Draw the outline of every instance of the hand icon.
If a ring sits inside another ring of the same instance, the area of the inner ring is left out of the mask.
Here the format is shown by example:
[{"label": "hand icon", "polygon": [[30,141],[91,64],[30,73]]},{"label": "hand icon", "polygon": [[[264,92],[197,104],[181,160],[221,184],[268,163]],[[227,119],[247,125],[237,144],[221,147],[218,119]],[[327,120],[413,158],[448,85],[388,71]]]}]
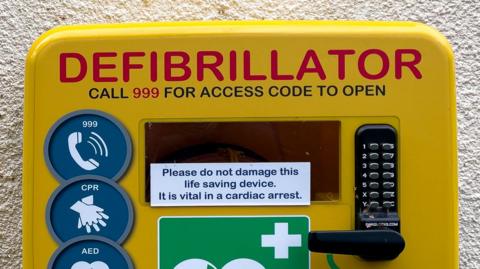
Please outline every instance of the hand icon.
[{"label": "hand icon", "polygon": [[104,220],[108,220],[109,216],[104,213],[104,209],[97,206],[93,204],[93,198],[94,200],[93,194],[89,196],[85,197],[78,201],[69,208],[78,213],[79,217],[77,226],[78,230],[85,226],[87,233],[91,233],[91,228],[92,226],[97,232],[101,230],[98,224],[104,227],[108,226],[107,225]]}]

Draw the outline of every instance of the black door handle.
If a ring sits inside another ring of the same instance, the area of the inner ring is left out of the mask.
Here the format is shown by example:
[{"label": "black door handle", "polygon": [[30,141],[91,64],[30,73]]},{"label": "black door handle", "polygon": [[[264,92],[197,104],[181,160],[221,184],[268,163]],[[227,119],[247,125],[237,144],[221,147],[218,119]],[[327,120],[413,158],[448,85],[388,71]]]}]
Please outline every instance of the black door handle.
[{"label": "black door handle", "polygon": [[315,252],[338,254],[356,255],[368,260],[391,260],[396,258],[405,248],[405,242],[400,233],[392,230],[358,230],[354,231],[323,231],[309,232],[308,247],[310,251]]}]

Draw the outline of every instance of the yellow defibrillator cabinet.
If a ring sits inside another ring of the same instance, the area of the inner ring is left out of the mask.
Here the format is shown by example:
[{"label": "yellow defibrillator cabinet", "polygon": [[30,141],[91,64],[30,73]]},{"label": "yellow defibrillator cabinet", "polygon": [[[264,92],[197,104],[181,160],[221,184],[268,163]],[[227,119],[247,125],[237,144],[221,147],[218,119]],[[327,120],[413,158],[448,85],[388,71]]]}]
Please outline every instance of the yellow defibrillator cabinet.
[{"label": "yellow defibrillator cabinet", "polygon": [[25,269],[265,269],[458,268],[458,249],[455,102],[453,55],[446,39],[432,29],[420,24],[407,22],[193,22],[61,27],[47,32],[35,42],[28,56],[26,70],[24,160],[24,229],[23,256]]}]

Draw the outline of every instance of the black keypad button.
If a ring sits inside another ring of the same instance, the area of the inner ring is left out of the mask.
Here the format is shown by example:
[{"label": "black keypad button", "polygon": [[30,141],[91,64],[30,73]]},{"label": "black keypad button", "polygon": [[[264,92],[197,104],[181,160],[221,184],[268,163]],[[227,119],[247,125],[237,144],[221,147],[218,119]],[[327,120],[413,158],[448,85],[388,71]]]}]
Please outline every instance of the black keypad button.
[{"label": "black keypad button", "polygon": [[369,143],[368,145],[368,149],[373,150],[378,150],[379,148],[379,144],[377,143]]},{"label": "black keypad button", "polygon": [[373,160],[377,160],[379,158],[379,154],[377,153],[369,153],[369,159]]},{"label": "black keypad button", "polygon": [[387,151],[389,150],[393,150],[394,148],[394,144],[390,143],[382,143],[382,149]]},{"label": "black keypad button", "polygon": [[390,199],[395,197],[395,193],[393,192],[383,192],[383,198],[386,199]]},{"label": "black keypad button", "polygon": [[394,168],[394,163],[390,163],[386,162],[382,164],[382,168],[386,170],[390,170]]},{"label": "black keypad button", "polygon": [[390,189],[394,188],[395,185],[394,182],[383,182],[382,186],[383,186],[384,189]]},{"label": "black keypad button", "polygon": [[379,184],[378,182],[370,182],[369,184],[369,188],[374,189],[378,189],[380,185]]},{"label": "black keypad button", "polygon": [[369,173],[368,177],[371,179],[378,179],[379,177],[379,173],[377,172],[373,172]]},{"label": "black keypad button", "polygon": [[379,198],[379,193],[377,192],[371,192],[370,191],[369,196],[371,199],[375,199]]},{"label": "black keypad button", "polygon": [[385,172],[382,174],[382,178],[385,179],[390,179],[394,178],[394,173],[390,172]]},{"label": "black keypad button", "polygon": [[370,208],[378,208],[379,207],[379,203],[376,201],[371,201],[369,204]]},{"label": "black keypad button", "polygon": [[386,208],[391,208],[395,206],[394,202],[392,201],[384,201],[383,203],[383,207]]},{"label": "black keypad button", "polygon": [[382,155],[382,159],[387,160],[392,160],[394,156],[394,154],[392,153],[383,153]]},{"label": "black keypad button", "polygon": [[375,170],[379,169],[379,163],[369,163],[368,168],[369,166],[369,169]]}]

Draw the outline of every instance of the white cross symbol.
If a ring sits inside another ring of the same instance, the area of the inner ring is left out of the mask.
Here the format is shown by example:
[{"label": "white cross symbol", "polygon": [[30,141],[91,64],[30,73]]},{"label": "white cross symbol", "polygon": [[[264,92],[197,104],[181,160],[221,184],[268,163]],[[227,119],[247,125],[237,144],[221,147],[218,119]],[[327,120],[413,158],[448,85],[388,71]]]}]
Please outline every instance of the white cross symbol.
[{"label": "white cross symbol", "polygon": [[261,243],[262,247],[274,247],[274,259],[289,259],[289,247],[301,247],[302,243],[301,242],[301,234],[294,234],[290,235],[288,232],[288,223],[275,223],[274,234],[272,235],[261,235]]}]

